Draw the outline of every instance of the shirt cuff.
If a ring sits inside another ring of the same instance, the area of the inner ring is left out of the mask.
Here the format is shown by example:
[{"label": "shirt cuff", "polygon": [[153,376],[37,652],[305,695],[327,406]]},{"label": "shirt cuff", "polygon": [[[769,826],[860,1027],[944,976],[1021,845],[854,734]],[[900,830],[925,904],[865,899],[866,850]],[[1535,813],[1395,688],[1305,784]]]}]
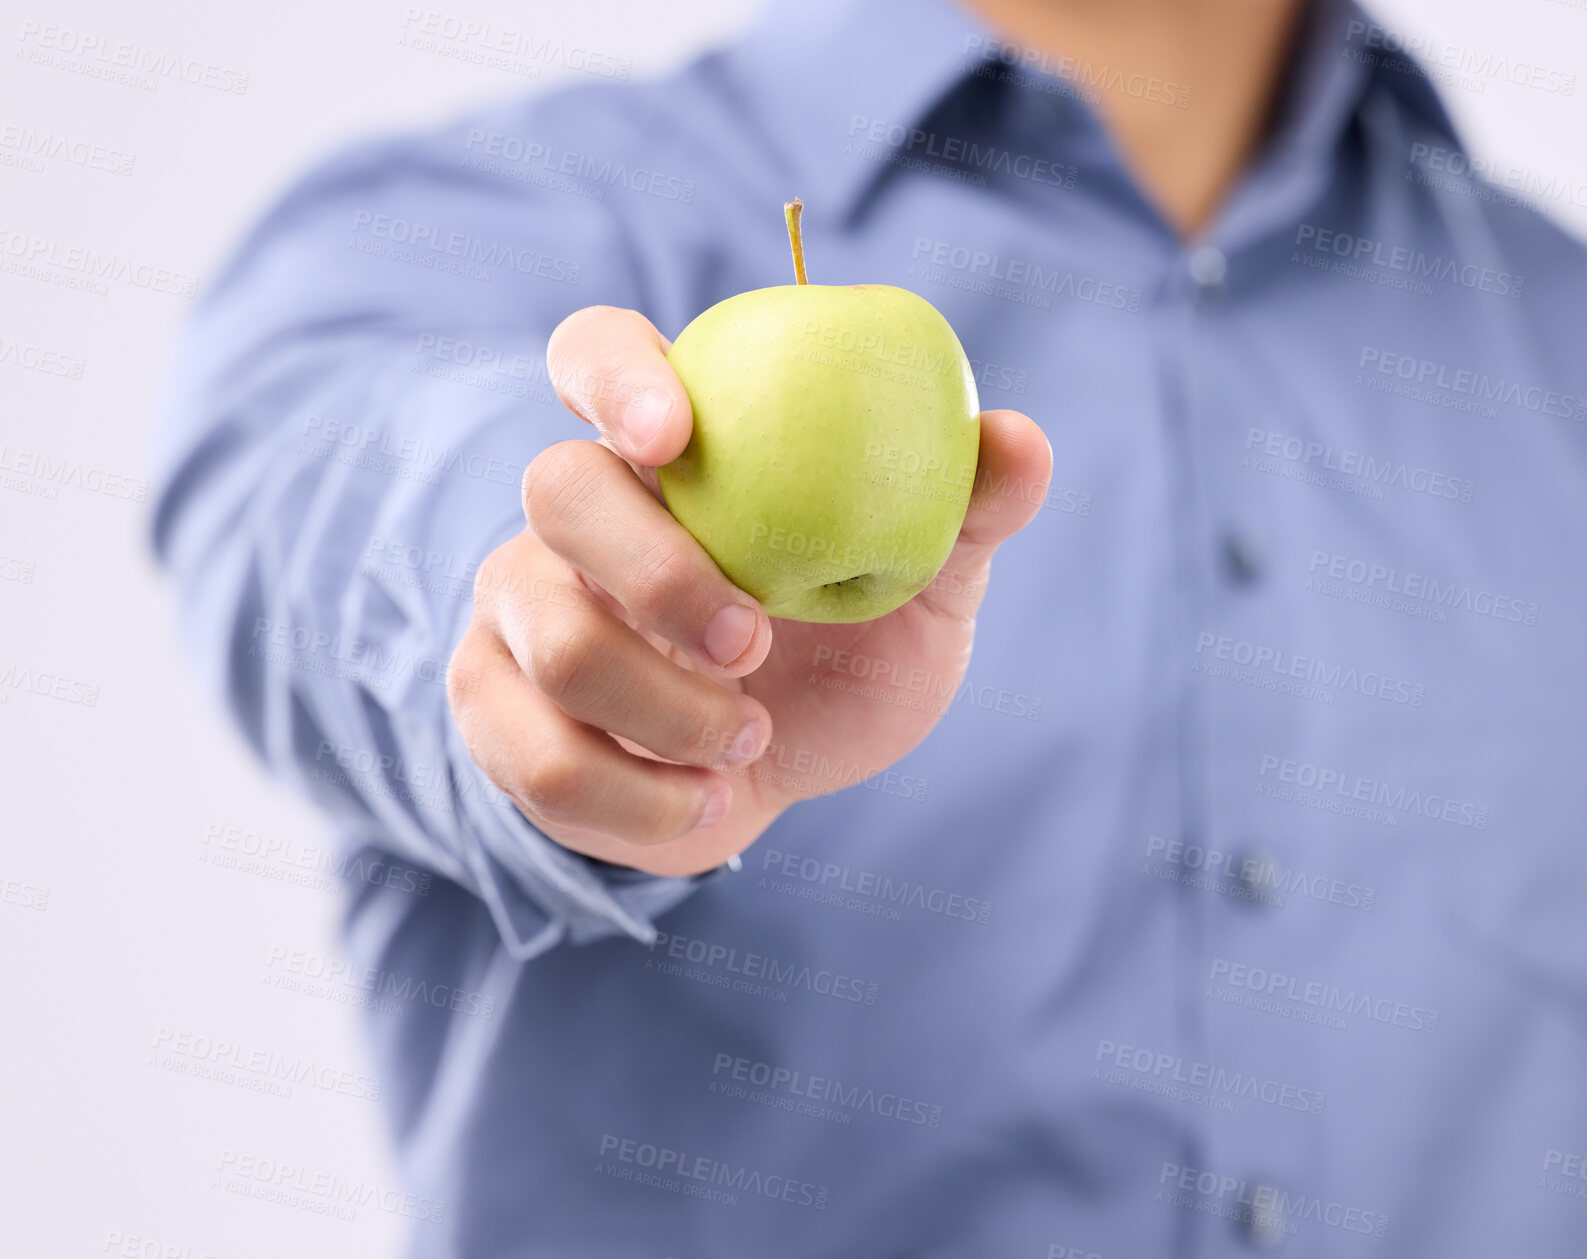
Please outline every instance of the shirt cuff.
[{"label": "shirt cuff", "polygon": [[[562,846],[532,825],[508,795],[495,786],[473,760],[448,712],[446,738],[454,791],[462,823],[464,857],[510,955],[526,961],[564,941],[579,944],[622,933],[650,946],[659,935],[653,920],[691,895],[695,889],[738,862],[692,877],[659,876],[591,859]],[[472,601],[464,599],[461,619],[453,628],[450,645],[454,650],[468,624]]]}]

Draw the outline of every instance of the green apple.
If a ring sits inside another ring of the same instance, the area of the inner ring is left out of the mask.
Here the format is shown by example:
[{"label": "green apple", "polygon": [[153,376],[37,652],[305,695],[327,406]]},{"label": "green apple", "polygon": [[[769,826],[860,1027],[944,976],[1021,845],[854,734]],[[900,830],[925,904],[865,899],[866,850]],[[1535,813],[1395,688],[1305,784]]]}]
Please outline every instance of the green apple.
[{"label": "green apple", "polygon": [[971,365],[949,323],[930,303],[905,289],[883,285],[817,286],[805,282],[797,200],[786,207],[798,284],[747,291],[709,308],[680,332],[668,357],[692,403],[694,428],[686,450],[657,474],[665,504],[730,579],[761,602],[771,616],[808,622],[845,623],[871,620],[894,610],[927,586],[942,568],[961,528],[975,478],[979,441],[979,404]]}]

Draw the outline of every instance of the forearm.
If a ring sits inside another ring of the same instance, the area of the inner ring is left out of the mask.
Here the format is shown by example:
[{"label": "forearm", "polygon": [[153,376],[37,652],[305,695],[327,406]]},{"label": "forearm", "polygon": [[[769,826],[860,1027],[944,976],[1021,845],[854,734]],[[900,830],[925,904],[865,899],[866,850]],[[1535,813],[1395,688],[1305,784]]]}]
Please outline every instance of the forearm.
[{"label": "forearm", "polygon": [[[561,939],[621,931],[648,936],[647,917],[688,892],[681,880],[613,884],[592,865],[541,837],[472,762],[458,740],[446,703],[447,664],[468,620],[474,571],[483,557],[523,526],[518,483],[524,465],[548,442],[575,435],[579,424],[558,406],[540,365],[545,337],[579,292],[562,281],[547,281],[528,303],[455,275],[410,272],[388,258],[341,257],[350,224],[373,210],[412,218],[494,214],[491,200],[459,193],[451,210],[413,205],[353,173],[295,193],[251,241],[196,319],[168,417],[154,543],[177,583],[192,652],[258,755],[352,830],[379,835],[394,851],[465,885],[487,901],[510,949],[525,957]],[[471,374],[461,369],[459,344],[486,350],[510,370]],[[598,241],[575,234],[558,251],[595,253]],[[487,221],[472,228],[476,238],[506,230]],[[430,201],[455,195],[444,187],[424,190]]]}]

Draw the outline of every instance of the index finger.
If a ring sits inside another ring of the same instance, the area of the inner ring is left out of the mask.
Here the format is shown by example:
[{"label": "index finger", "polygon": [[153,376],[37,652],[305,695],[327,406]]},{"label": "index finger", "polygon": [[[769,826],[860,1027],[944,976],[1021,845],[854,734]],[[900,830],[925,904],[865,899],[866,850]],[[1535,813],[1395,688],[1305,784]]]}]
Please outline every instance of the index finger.
[{"label": "index finger", "polygon": [[592,306],[571,314],[553,332],[547,345],[547,371],[559,397],[568,408],[593,425],[622,456],[638,466],[658,467],[680,456],[692,433],[692,410],[686,390],[666,359],[669,343],[647,318],[635,311],[607,306]]}]

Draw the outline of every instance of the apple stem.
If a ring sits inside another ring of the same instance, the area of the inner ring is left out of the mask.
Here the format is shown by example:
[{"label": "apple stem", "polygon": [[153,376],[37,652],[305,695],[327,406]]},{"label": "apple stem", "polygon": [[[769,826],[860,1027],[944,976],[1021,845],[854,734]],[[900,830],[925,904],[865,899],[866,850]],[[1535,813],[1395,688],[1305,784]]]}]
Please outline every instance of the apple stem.
[{"label": "apple stem", "polygon": [[793,200],[784,204],[785,218],[792,252],[797,284],[804,285],[808,283],[806,273],[801,228],[800,223],[803,206],[802,200],[797,197]]}]

